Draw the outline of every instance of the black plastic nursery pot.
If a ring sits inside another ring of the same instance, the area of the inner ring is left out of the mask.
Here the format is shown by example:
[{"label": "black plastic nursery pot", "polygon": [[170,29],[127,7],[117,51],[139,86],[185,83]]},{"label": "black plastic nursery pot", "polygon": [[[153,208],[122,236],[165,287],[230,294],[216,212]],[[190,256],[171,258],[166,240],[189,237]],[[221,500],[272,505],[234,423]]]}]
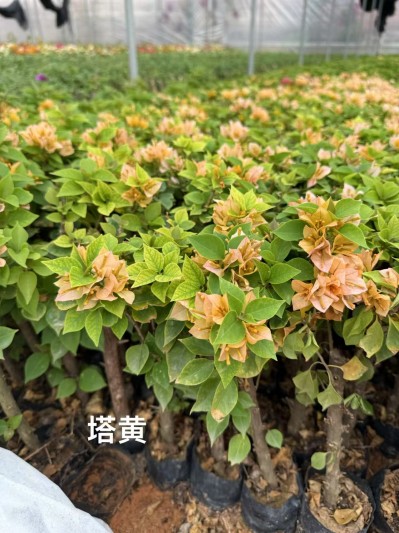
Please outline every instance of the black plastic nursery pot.
[{"label": "black plastic nursery pot", "polygon": [[380,448],[385,455],[389,457],[394,457],[399,456],[399,428],[388,423],[385,423],[375,418],[372,422],[372,426],[375,430],[384,440],[384,441]]},{"label": "black plastic nursery pot", "polygon": [[185,454],[182,458],[169,458],[161,460],[157,460],[152,456],[150,443],[145,448],[144,453],[147,463],[147,469],[151,478],[162,491],[170,488],[183,481],[187,481],[190,477],[191,455],[191,449],[194,442],[190,442],[187,447]]},{"label": "black plastic nursery pot", "polygon": [[211,508],[217,510],[221,510],[237,503],[240,499],[243,481],[243,474],[241,469],[239,478],[235,480],[226,479],[219,476],[202,468],[200,463],[195,444],[191,449],[191,466],[190,479],[191,491],[194,496]]},{"label": "black plastic nursery pot", "polygon": [[[332,533],[332,531],[324,526],[311,511],[305,492],[302,501],[302,507],[300,513],[299,522],[299,533]],[[357,487],[367,496],[372,508],[371,515],[368,522],[365,527],[358,531],[357,533],[366,533],[369,529],[373,521],[375,508],[375,504],[373,494],[369,485],[365,480],[353,475],[349,473],[345,473],[345,476],[352,480]],[[307,485],[307,481],[315,472],[314,468],[309,468],[306,478],[306,483],[305,488]]]},{"label": "black plastic nursery pot", "polygon": [[382,503],[381,498],[382,494],[381,493],[385,479],[386,474],[390,473],[392,471],[399,470],[399,463],[383,469],[376,473],[370,481],[370,485],[374,496],[375,502],[374,527],[379,533],[396,533],[398,529],[392,529],[384,515],[381,505]]},{"label": "black plastic nursery pot", "polygon": [[241,495],[241,505],[242,513],[245,523],[256,533],[276,533],[278,532],[291,533],[295,532],[303,494],[301,477],[298,473],[297,479],[298,483],[298,495],[292,495],[280,508],[276,508],[258,501],[244,482]]}]

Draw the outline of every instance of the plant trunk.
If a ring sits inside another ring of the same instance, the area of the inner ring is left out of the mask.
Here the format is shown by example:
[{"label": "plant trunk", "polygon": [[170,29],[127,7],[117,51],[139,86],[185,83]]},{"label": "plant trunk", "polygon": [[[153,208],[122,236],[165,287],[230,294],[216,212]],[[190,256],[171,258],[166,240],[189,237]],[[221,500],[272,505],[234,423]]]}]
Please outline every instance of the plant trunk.
[{"label": "plant trunk", "polygon": [[173,412],[165,410],[160,413],[160,434],[161,438],[165,444],[169,447],[173,447],[175,438],[174,433],[174,423]]},{"label": "plant trunk", "polygon": [[[67,371],[68,375],[73,378],[78,378],[79,374],[79,368],[75,357],[72,353],[68,352],[63,357],[63,362],[64,366]],[[83,408],[87,405],[89,397],[88,393],[80,390],[77,390],[76,394],[80,401]]]},{"label": "plant trunk", "polygon": [[226,459],[224,440],[223,434],[216,439],[211,448],[211,454],[214,459],[218,462],[221,461],[225,461]]},{"label": "plant trunk", "polygon": [[18,329],[20,330],[28,346],[32,353],[37,351],[39,349],[40,345],[39,341],[30,323],[26,321],[24,321],[17,324]]},{"label": "plant trunk", "polygon": [[[327,413],[327,466],[326,466],[324,499],[328,508],[334,510],[336,507],[339,495],[340,479],[341,476],[340,463],[342,452],[342,441],[344,429],[343,418],[343,404],[329,406]],[[338,394],[342,396],[344,391],[344,384],[343,375],[341,369],[333,366],[330,366],[331,373],[333,378],[333,385]],[[330,350],[329,365],[342,365],[343,361],[339,351],[334,348]]]},{"label": "plant trunk", "polygon": [[17,387],[22,387],[24,384],[24,378],[23,373],[20,367],[15,361],[6,355],[3,362],[6,370],[13,383]]},{"label": "plant trunk", "polygon": [[390,417],[394,420],[398,415],[399,405],[399,376],[397,373],[395,376],[394,387],[393,391],[390,397],[387,407],[387,412]]},{"label": "plant trunk", "polygon": [[267,482],[270,488],[277,488],[278,482],[274,469],[274,468],[271,458],[270,451],[267,445],[260,412],[259,404],[257,400],[256,388],[252,379],[246,380],[248,387],[248,391],[254,404],[251,410],[251,423],[252,435],[257,461],[263,476]]},{"label": "plant trunk", "polygon": [[[0,366],[0,405],[5,414],[8,418],[22,414],[7,384],[2,366]],[[29,449],[34,450],[38,449],[40,445],[39,441],[34,431],[23,416],[17,431],[20,437],[24,443]]]},{"label": "plant trunk", "polygon": [[297,436],[301,428],[304,424],[307,418],[307,407],[299,402],[295,399],[287,399],[290,411],[290,416],[287,427],[287,431],[289,435],[293,436]]},{"label": "plant trunk", "polygon": [[106,375],[111,398],[112,407],[118,423],[121,418],[129,415],[129,409],[125,389],[122,370],[118,353],[118,340],[110,328],[104,327],[104,362]]}]

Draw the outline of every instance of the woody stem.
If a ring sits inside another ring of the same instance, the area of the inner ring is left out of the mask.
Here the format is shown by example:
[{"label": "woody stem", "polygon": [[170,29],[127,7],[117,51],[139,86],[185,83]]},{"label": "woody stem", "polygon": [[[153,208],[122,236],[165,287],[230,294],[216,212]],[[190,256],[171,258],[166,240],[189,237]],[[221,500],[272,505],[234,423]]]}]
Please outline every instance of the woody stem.
[{"label": "woody stem", "polygon": [[[7,417],[12,417],[22,414],[14,398],[10,389],[7,384],[4,372],[2,366],[0,366],[0,404],[1,408]],[[23,416],[17,431],[23,442],[27,446],[32,450],[38,449],[40,445],[39,441],[34,431]]]},{"label": "woody stem", "polygon": [[256,389],[252,378],[247,380],[248,390],[249,393],[254,405],[251,410],[251,422],[252,436],[257,460],[262,474],[270,488],[276,488],[278,485],[278,481],[276,476],[269,449],[265,439],[265,434],[261,417],[259,404],[257,398]]},{"label": "woody stem", "polygon": [[173,412],[165,410],[160,413],[160,431],[161,437],[164,442],[167,446],[172,447],[174,443],[174,423]]},{"label": "woody stem", "polygon": [[[343,405],[339,404],[330,406],[327,411],[327,462],[325,480],[324,484],[325,490],[324,495],[325,503],[329,509],[335,509],[337,505],[340,489],[340,479],[341,475],[340,464],[342,452],[342,441],[344,429],[343,418]],[[329,361],[332,380],[332,384],[339,395],[342,397],[344,390],[344,383],[342,371],[339,367],[342,362],[342,357],[339,351],[333,345],[333,337],[330,323],[327,321],[329,348]]]},{"label": "woody stem", "polygon": [[119,360],[118,347],[118,340],[110,328],[104,326],[104,359],[105,371],[109,388],[113,410],[116,418],[119,421],[121,417],[128,416],[129,410],[127,398],[121,365]]}]

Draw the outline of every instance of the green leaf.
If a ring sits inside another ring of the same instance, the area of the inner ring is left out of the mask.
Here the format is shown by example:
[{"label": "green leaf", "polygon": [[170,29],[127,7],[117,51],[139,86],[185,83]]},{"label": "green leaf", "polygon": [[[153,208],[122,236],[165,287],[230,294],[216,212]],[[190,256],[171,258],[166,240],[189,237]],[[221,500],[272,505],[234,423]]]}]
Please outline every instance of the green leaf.
[{"label": "green leaf", "polygon": [[210,412],[213,398],[217,387],[221,380],[217,377],[211,377],[199,386],[195,402],[191,409],[190,413],[195,412]]},{"label": "green leaf", "polygon": [[172,399],[173,395],[173,386],[171,385],[166,386],[168,387],[163,387],[158,384],[154,384],[154,393],[163,411],[165,411],[165,410]]},{"label": "green leaf", "polygon": [[239,320],[235,311],[230,311],[225,317],[220,327],[216,338],[214,344],[235,344],[241,342],[245,338],[246,332],[245,328],[241,320]]},{"label": "green leaf", "polygon": [[389,319],[388,333],[387,335],[386,344],[389,351],[395,354],[399,352],[399,322],[394,320],[390,316]]},{"label": "green leaf", "polygon": [[158,274],[155,278],[156,281],[165,283],[178,279],[182,277],[182,273],[180,269],[177,264],[173,263],[169,263],[165,268],[162,274]]},{"label": "green leaf", "polygon": [[235,435],[229,440],[228,453],[228,460],[232,465],[241,464],[245,460],[249,453],[251,449],[251,444],[249,439],[247,435]]},{"label": "green leaf", "polygon": [[194,337],[187,337],[178,340],[191,352],[196,355],[200,355],[209,356],[213,355],[214,351],[212,345],[206,340],[202,339],[198,339]]},{"label": "green leaf", "polygon": [[251,413],[250,409],[244,407],[238,402],[231,414],[234,425],[239,432],[243,435],[245,435],[249,428],[251,423]]},{"label": "green leaf", "polygon": [[314,267],[312,263],[308,260],[299,257],[295,258],[289,260],[287,264],[299,270],[300,272],[294,276],[294,279],[305,281],[314,280]]},{"label": "green leaf", "polygon": [[18,287],[21,295],[26,304],[29,304],[37,285],[37,277],[35,273],[31,271],[23,271],[20,276],[18,282]]},{"label": "green leaf", "polygon": [[85,319],[88,313],[83,311],[78,311],[75,309],[71,309],[66,312],[63,332],[64,334],[72,332],[76,332],[82,330],[85,325]]},{"label": "green leaf", "polygon": [[149,347],[145,344],[140,344],[129,347],[126,352],[126,359],[127,371],[133,374],[138,375],[141,373],[148,359],[149,355]]},{"label": "green leaf", "polygon": [[375,322],[369,327],[365,336],[360,340],[359,345],[366,353],[367,357],[371,357],[377,353],[382,347],[384,340],[384,333],[381,325],[377,317]]},{"label": "green leaf", "polygon": [[346,345],[357,345],[364,336],[366,328],[372,321],[374,317],[374,314],[372,310],[368,310],[364,309],[360,309],[356,316],[346,320],[343,326],[343,335]]},{"label": "green leaf", "polygon": [[68,274],[72,266],[79,266],[79,263],[74,259],[70,257],[62,257],[55,259],[44,262],[48,269],[57,274],[62,275]]},{"label": "green leaf", "polygon": [[185,323],[181,321],[171,320],[170,319],[165,321],[164,338],[164,343],[163,348],[164,348],[177,338],[182,331],[185,327]]},{"label": "green leaf", "polygon": [[325,390],[317,395],[317,399],[321,406],[323,411],[332,405],[337,405],[341,404],[343,400],[341,396],[337,392],[331,383],[330,383]]},{"label": "green leaf", "polygon": [[245,299],[245,293],[238,287],[232,283],[227,281],[220,277],[219,281],[221,294],[227,294],[228,301],[230,309],[234,311],[238,314],[241,313]]},{"label": "green leaf", "polygon": [[9,328],[4,326],[0,326],[0,351],[4,350],[10,346],[13,340],[15,335],[18,330]]},{"label": "green leaf", "polygon": [[161,272],[164,266],[164,258],[163,254],[154,248],[144,245],[144,260],[147,266],[151,271],[155,271],[157,273]]},{"label": "green leaf", "polygon": [[267,320],[275,316],[278,312],[281,307],[285,302],[281,300],[277,300],[270,298],[259,298],[250,302],[249,302],[245,309],[244,320],[249,323],[255,323],[261,321]]},{"label": "green leaf", "polygon": [[298,373],[293,379],[294,384],[295,386],[301,394],[305,394],[312,400],[316,399],[319,390],[318,383],[314,373],[311,369]]},{"label": "green leaf", "polygon": [[326,467],[326,463],[327,453],[325,452],[315,452],[311,457],[311,465],[314,469],[318,470],[322,470]]},{"label": "green leaf", "polygon": [[82,267],[73,266],[70,268],[69,275],[72,288],[79,287],[86,285],[89,285],[95,282],[95,277],[89,274],[87,275],[83,272]]},{"label": "green leaf", "polygon": [[201,255],[207,259],[214,260],[220,260],[224,259],[225,255],[225,244],[221,238],[211,234],[199,234],[201,235],[194,236],[189,239],[190,242],[193,246],[199,253]]},{"label": "green leaf", "polygon": [[110,313],[120,318],[122,318],[126,307],[126,301],[121,298],[117,298],[116,300],[110,301],[103,301],[102,303],[105,309]]},{"label": "green leaf", "polygon": [[156,280],[155,279],[157,275],[157,270],[147,269],[146,270],[142,270],[137,276],[134,281],[133,288],[135,288],[146,285],[151,283]]},{"label": "green leaf", "polygon": [[87,315],[85,322],[85,328],[89,337],[93,342],[95,346],[99,346],[100,336],[101,336],[103,323],[102,316],[100,309],[91,310]]},{"label": "green leaf", "polygon": [[279,430],[275,429],[271,429],[266,432],[265,438],[266,442],[268,445],[273,447],[279,449],[282,447],[283,441],[283,436],[282,434]]},{"label": "green leaf", "polygon": [[57,399],[68,397],[74,394],[77,388],[77,383],[75,379],[73,378],[64,378],[60,383],[58,387],[57,394]]},{"label": "green leaf", "polygon": [[206,416],[206,426],[207,430],[210,440],[212,446],[218,437],[223,434],[229,423],[229,417],[227,416],[219,422],[212,417],[209,411]]},{"label": "green leaf", "polygon": [[300,270],[297,269],[287,264],[282,263],[278,263],[271,266],[270,276],[267,283],[274,284],[280,284],[293,279],[296,275],[300,274]]},{"label": "green leaf", "polygon": [[170,381],[174,381],[180,374],[185,365],[190,361],[195,358],[195,355],[184,346],[185,345],[178,342],[174,344],[171,350],[167,351],[166,357],[169,379]]},{"label": "green leaf", "polygon": [[202,358],[198,358],[190,361],[185,365],[181,373],[176,380],[177,384],[193,386],[191,385],[198,385],[206,381],[211,375],[214,369],[214,364],[212,360]]},{"label": "green leaf", "polygon": [[249,346],[250,351],[256,355],[264,359],[270,359],[277,360],[274,343],[268,340],[261,340],[254,344]]},{"label": "green leaf", "polygon": [[50,353],[45,353],[37,352],[29,356],[25,363],[24,369],[25,377],[25,383],[29,382],[44,374],[50,366],[51,358]]},{"label": "green leaf", "polygon": [[10,429],[15,431],[16,430],[17,430],[20,425],[22,421],[23,415],[21,414],[17,414],[19,415],[15,415],[9,418],[7,422]]},{"label": "green leaf", "polygon": [[273,232],[276,236],[285,241],[298,241],[303,238],[303,231],[306,224],[300,220],[291,220],[280,225],[278,229]]},{"label": "green leaf", "polygon": [[228,415],[229,415],[234,408],[237,402],[238,398],[238,394],[237,385],[234,379],[229,384],[225,389],[222,383],[220,383],[215,392],[215,395],[212,402],[211,414],[214,419],[219,422]]},{"label": "green leaf", "polygon": [[337,202],[335,206],[335,216],[339,219],[345,218],[359,213],[362,203],[360,200],[356,200],[347,198],[348,199],[342,199]]},{"label": "green leaf", "polygon": [[90,393],[101,389],[107,386],[107,384],[99,367],[95,366],[90,366],[85,369],[80,373],[79,380],[79,386],[80,390]]},{"label": "green leaf", "polygon": [[348,223],[341,227],[338,232],[349,240],[355,243],[364,248],[369,248],[366,241],[362,230],[358,227],[353,224]]},{"label": "green leaf", "polygon": [[238,373],[239,369],[243,364],[236,360],[231,358],[230,364],[226,364],[226,361],[219,361],[216,354],[214,362],[215,367],[219,375],[224,387],[226,387],[230,382]]}]

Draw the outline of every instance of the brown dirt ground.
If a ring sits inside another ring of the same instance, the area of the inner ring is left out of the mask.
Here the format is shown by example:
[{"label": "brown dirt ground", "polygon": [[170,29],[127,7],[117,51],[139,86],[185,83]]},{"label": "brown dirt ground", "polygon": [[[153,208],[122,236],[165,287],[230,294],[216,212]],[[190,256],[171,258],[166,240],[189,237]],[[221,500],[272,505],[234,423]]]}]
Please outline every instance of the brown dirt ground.
[{"label": "brown dirt ground", "polygon": [[151,482],[148,481],[133,491],[123,502],[111,520],[109,525],[115,533],[152,533],[175,532],[179,530],[180,526],[184,521],[184,507],[180,506],[173,499],[173,493],[170,491],[163,492],[156,488]]},{"label": "brown dirt ground", "polygon": [[190,495],[188,484],[182,483],[172,490],[162,491],[155,487],[148,477],[144,476],[142,484],[136,486],[119,507],[110,521],[108,522],[114,533],[233,533],[251,533],[242,521],[240,505],[238,504],[221,512],[211,510]]}]

